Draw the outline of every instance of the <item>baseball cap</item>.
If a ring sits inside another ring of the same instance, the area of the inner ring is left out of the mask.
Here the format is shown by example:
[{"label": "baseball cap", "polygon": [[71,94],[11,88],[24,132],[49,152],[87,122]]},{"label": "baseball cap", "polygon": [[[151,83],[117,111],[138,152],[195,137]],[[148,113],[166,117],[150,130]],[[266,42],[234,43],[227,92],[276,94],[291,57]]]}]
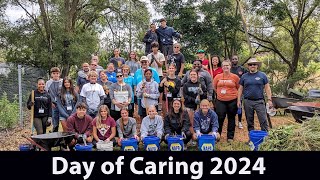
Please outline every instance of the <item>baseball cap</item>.
[{"label": "baseball cap", "polygon": [[198,49],[200,50],[197,50],[197,54],[200,53],[204,53],[206,52],[202,49]]}]

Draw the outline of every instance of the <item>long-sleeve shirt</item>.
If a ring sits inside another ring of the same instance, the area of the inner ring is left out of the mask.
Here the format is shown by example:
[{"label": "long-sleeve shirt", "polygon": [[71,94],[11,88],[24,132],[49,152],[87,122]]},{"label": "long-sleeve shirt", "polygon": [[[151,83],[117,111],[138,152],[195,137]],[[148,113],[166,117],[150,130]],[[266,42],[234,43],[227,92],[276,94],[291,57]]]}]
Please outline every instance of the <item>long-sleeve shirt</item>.
[{"label": "long-sleeve shirt", "polygon": [[[135,72],[134,77],[133,85],[137,86],[143,79],[144,75],[142,74],[143,72],[141,68],[139,69]],[[152,70],[152,76],[153,80],[157,82],[158,83],[160,83],[160,79],[158,74],[156,70],[154,68],[148,67],[150,68],[147,68]]]},{"label": "long-sleeve shirt", "polygon": [[[201,84],[205,85],[206,87],[206,88],[208,95],[208,100],[210,101],[212,100],[213,92],[213,79],[209,72],[205,70],[201,69],[198,73]],[[189,79],[190,70],[186,72],[186,74],[182,80],[181,84],[185,84]]]},{"label": "long-sleeve shirt", "polygon": [[207,114],[205,115],[203,114],[201,110],[196,111],[194,115],[194,123],[193,127],[196,132],[200,132],[203,134],[207,134],[211,132],[217,132],[219,127],[218,118],[217,114],[213,111],[214,110],[209,109]]},{"label": "long-sleeve shirt", "polygon": [[[188,82],[183,85],[183,91],[184,103],[185,107],[194,109],[194,111],[197,107],[197,103],[196,105],[195,101],[199,93],[199,88],[200,82],[193,83],[190,79]],[[202,83],[201,86],[200,86],[203,92],[202,96],[201,94],[200,96],[200,100],[208,98],[207,97],[207,92],[205,87]]]},{"label": "long-sleeve shirt", "polygon": [[151,30],[148,30],[143,39],[143,42],[146,43],[146,47],[145,52],[147,54],[151,52],[151,43],[154,42],[158,42],[158,36],[156,32],[152,32]]},{"label": "long-sleeve shirt", "polygon": [[163,27],[160,26],[156,31],[161,44],[166,45],[172,45],[173,43],[173,37],[180,38],[180,34],[173,29],[175,28],[167,26],[163,28]]},{"label": "long-sleeve shirt", "polygon": [[92,126],[92,119],[89,115],[85,115],[84,118],[80,119],[77,115],[78,114],[74,113],[67,119],[67,131],[70,132],[74,132],[78,134],[86,134],[87,138],[88,137],[92,134],[93,127]]},{"label": "long-sleeve shirt", "polygon": [[172,79],[168,77],[166,77],[167,79],[168,84],[169,82],[169,86],[168,88],[166,87],[164,86],[160,87],[159,85],[159,92],[161,93],[165,91],[164,87],[165,88],[167,88],[168,91],[167,92],[165,95],[163,95],[163,99],[161,100],[165,100],[166,98],[165,96],[167,96],[169,102],[170,101],[174,99],[172,98],[177,98],[178,94],[179,94],[181,85],[181,79],[177,77],[173,79]]},{"label": "long-sleeve shirt", "polygon": [[[180,113],[174,113],[172,117],[170,115],[166,115],[165,117],[164,124],[164,133],[167,134],[172,134],[176,133],[180,135],[183,131],[185,134],[188,130],[189,132],[190,122],[189,117],[187,111],[183,111],[181,116]],[[181,121],[182,119],[182,123]]]},{"label": "long-sleeve shirt", "polygon": [[[35,90],[34,93],[34,117],[36,118],[47,117],[51,117],[52,113],[51,106],[51,98],[49,94],[45,91],[42,93],[37,90]],[[32,102],[31,97],[31,93],[27,102],[27,107],[30,111],[32,105],[31,102]]]},{"label": "long-sleeve shirt", "polygon": [[136,126],[136,120],[134,118],[130,117],[129,116],[128,123],[125,125],[123,125],[123,130],[122,132],[121,125],[121,118],[116,121],[118,122],[116,122],[118,134],[120,138],[131,138],[135,136],[133,135],[137,135]]},{"label": "long-sleeve shirt", "polygon": [[[152,105],[156,106],[157,104],[158,106],[158,99],[160,95],[158,87],[158,83],[152,80],[150,82],[146,82],[145,80],[141,82],[140,82],[137,87],[136,90],[137,96],[138,98],[142,98],[141,105],[144,108],[148,107]],[[148,97],[143,97],[143,93],[146,93],[150,96]],[[145,88],[142,88],[142,85],[145,81],[146,83]]]},{"label": "long-sleeve shirt", "polygon": [[55,80],[50,79],[50,80],[47,81],[45,86],[45,90],[48,92],[51,97],[51,101],[54,103],[58,102],[57,101],[58,96],[59,98],[60,91],[62,87],[62,85],[63,79]]},{"label": "long-sleeve shirt", "polygon": [[150,119],[150,116],[145,116],[147,117],[143,118],[141,126],[141,137],[142,139],[146,137],[147,136],[156,136],[160,138],[161,140],[163,133],[163,120],[161,116],[157,115],[156,114],[154,119]]},{"label": "long-sleeve shirt", "polygon": [[64,118],[67,119],[71,114],[75,113],[76,109],[75,107],[80,97],[76,92],[76,96],[77,100],[76,101],[70,92],[68,92],[64,95],[65,101],[66,102],[62,102],[62,98],[60,94],[60,98],[58,98],[57,105],[59,112],[59,116]]}]

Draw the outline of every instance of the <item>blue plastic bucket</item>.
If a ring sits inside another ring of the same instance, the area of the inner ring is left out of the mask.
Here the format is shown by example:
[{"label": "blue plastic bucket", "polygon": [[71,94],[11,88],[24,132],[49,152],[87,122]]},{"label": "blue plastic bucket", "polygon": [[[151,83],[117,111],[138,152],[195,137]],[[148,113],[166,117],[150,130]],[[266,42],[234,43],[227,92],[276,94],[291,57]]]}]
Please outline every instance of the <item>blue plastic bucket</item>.
[{"label": "blue plastic bucket", "polygon": [[265,136],[266,137],[268,134],[269,133],[265,131],[255,130],[251,130],[249,133],[249,137],[251,142],[253,143],[254,147],[253,151],[254,149],[254,151],[258,151],[259,147],[259,146],[263,141]]},{"label": "blue plastic bucket", "polygon": [[134,138],[130,138],[126,139],[123,139],[121,142],[121,150],[124,151],[138,151],[138,141]]},{"label": "blue plastic bucket", "polygon": [[87,146],[80,144],[76,144],[75,146],[75,150],[78,151],[92,151],[93,145],[91,143],[87,143]]},{"label": "blue plastic bucket", "polygon": [[180,135],[176,135],[178,136],[170,136],[167,138],[168,146],[169,151],[183,151],[184,143],[182,138],[184,138]]},{"label": "blue plastic bucket", "polygon": [[22,151],[31,151],[32,147],[32,145],[30,144],[22,144],[19,146],[19,150]]},{"label": "blue plastic bucket", "polygon": [[159,138],[155,136],[148,136],[144,138],[143,141],[144,145],[144,149],[147,151],[158,151],[160,148],[160,138]]},{"label": "blue plastic bucket", "polygon": [[215,136],[207,134],[205,134],[201,135],[198,139],[198,145],[199,151],[214,151],[215,141]]}]

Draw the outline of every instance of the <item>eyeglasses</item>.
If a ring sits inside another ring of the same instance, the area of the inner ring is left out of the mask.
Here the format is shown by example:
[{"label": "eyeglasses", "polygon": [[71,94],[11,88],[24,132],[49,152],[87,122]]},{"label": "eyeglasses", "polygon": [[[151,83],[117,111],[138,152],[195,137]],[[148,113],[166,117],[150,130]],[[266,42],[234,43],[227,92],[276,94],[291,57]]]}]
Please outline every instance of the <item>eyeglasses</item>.
[{"label": "eyeglasses", "polygon": [[173,47],[176,48],[181,48],[179,47]]},{"label": "eyeglasses", "polygon": [[123,71],[128,71],[130,69],[123,69]]},{"label": "eyeglasses", "polygon": [[123,77],[123,75],[118,75],[115,77],[120,78],[118,77]]},{"label": "eyeglasses", "polygon": [[248,64],[248,66],[257,66],[257,64]]}]

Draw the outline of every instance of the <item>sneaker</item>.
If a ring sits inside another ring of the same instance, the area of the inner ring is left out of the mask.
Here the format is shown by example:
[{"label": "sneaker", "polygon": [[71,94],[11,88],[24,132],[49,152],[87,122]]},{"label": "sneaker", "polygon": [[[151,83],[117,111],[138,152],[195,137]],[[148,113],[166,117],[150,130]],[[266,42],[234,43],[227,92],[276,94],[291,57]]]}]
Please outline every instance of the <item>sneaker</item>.
[{"label": "sneaker", "polygon": [[239,129],[243,129],[243,126],[241,122],[238,122],[238,127]]}]

